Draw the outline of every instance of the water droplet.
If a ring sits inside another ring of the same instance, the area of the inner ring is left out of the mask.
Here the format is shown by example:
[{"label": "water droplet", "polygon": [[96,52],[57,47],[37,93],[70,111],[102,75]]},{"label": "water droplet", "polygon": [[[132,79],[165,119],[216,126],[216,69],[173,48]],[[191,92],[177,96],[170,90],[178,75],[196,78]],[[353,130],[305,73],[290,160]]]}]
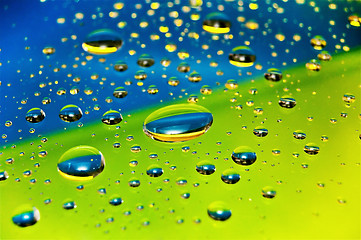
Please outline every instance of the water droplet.
[{"label": "water droplet", "polygon": [[208,214],[212,219],[220,221],[224,221],[230,218],[232,214],[231,215],[231,210],[228,208],[226,206],[223,202],[214,202],[209,205],[207,210]]},{"label": "water droplet", "polygon": [[229,62],[233,65],[239,67],[249,67],[253,65],[256,59],[256,57],[253,51],[248,47],[244,46],[240,46],[232,49],[232,53],[229,54]]},{"label": "water droplet", "polygon": [[187,180],[181,177],[177,179],[176,182],[177,185],[183,186],[187,184]]},{"label": "water droplet", "polygon": [[351,26],[358,27],[360,27],[361,25],[361,19],[358,14],[353,14],[349,16],[348,19],[349,22]]},{"label": "water droplet", "polygon": [[8,127],[12,126],[12,122],[9,120],[5,122],[5,126]]},{"label": "water droplet", "polygon": [[92,54],[103,55],[113,53],[117,51],[122,46],[122,42],[121,38],[118,33],[109,29],[102,29],[94,31],[88,35],[85,41],[82,45],[83,50],[87,52],[88,52]]},{"label": "water droplet", "polygon": [[118,87],[114,90],[113,95],[114,97],[119,98],[123,98],[127,96],[128,94],[128,93],[125,89],[124,87]]},{"label": "water droplet", "polygon": [[158,177],[162,175],[163,173],[163,169],[158,165],[152,165],[148,167],[146,172],[148,176],[153,177]]},{"label": "water droplet", "polygon": [[198,101],[198,96],[194,95],[190,95],[187,100],[189,103],[197,103]]},{"label": "water droplet", "polygon": [[202,76],[197,72],[193,71],[195,72],[193,72],[189,75],[188,80],[191,82],[200,82],[202,80]]},{"label": "water droplet", "polygon": [[216,170],[216,169],[215,165],[208,161],[199,161],[201,162],[197,163],[196,167],[196,171],[201,174],[204,175],[209,175],[213,174]]},{"label": "water droplet", "polygon": [[128,181],[128,185],[131,187],[139,187],[140,185],[140,181],[137,179],[130,179],[132,180]]},{"label": "water droplet", "polygon": [[123,61],[119,61],[115,63],[114,66],[114,70],[118,71],[119,72],[123,72],[127,70],[128,69],[128,65],[124,62]]},{"label": "water droplet", "polygon": [[237,80],[231,79],[227,81],[225,85],[226,88],[230,90],[234,90],[234,89],[238,88],[238,83],[235,81]]},{"label": "water droplet", "polygon": [[217,12],[213,13],[208,14],[203,22],[203,29],[209,33],[218,34],[228,33],[230,31],[231,23],[229,19],[225,14]]},{"label": "water droplet", "polygon": [[161,61],[161,65],[165,67],[167,67],[171,64],[171,60],[170,60],[167,58],[162,58]]},{"label": "water droplet", "polygon": [[309,143],[305,145],[304,149],[305,153],[309,154],[310,155],[315,155],[319,153],[319,147],[313,143]]},{"label": "water droplet", "polygon": [[183,62],[179,64],[177,68],[177,71],[182,73],[186,73],[190,71],[190,65],[188,63],[184,62]]},{"label": "water droplet", "polygon": [[190,193],[183,193],[179,196],[181,196],[181,198],[185,199],[189,199],[190,197]]},{"label": "water droplet", "polygon": [[222,181],[228,184],[233,184],[237,183],[240,179],[240,176],[236,170],[232,169],[228,169],[224,171],[221,176]]},{"label": "water droplet", "polygon": [[319,35],[317,35],[313,37],[310,42],[312,47],[317,50],[322,50],[326,45],[327,44],[325,39],[321,36]]},{"label": "water droplet", "polygon": [[326,142],[328,141],[328,136],[324,135],[321,136],[321,141]]},{"label": "water droplet", "polygon": [[138,65],[142,67],[151,67],[155,62],[153,57],[148,54],[143,54],[138,58],[137,63]]},{"label": "water droplet", "polygon": [[0,181],[2,181],[6,180],[9,176],[7,172],[2,170],[0,170]]},{"label": "water droplet", "polygon": [[262,190],[262,196],[266,198],[270,198],[270,199],[275,197],[276,195],[276,191],[274,190],[275,189],[269,186],[265,187]]},{"label": "water droplet", "polygon": [[81,119],[83,114],[81,110],[78,106],[74,105],[65,105],[60,111],[59,115],[60,119],[66,122],[73,122],[77,121]]},{"label": "water droplet", "polygon": [[178,81],[177,77],[170,77],[168,80],[168,85],[173,86],[174,86],[174,87],[179,85],[179,79]]},{"label": "water droplet", "polygon": [[145,71],[144,70],[140,70],[136,72],[134,76],[135,79],[140,80],[145,80],[147,77],[147,75]]},{"label": "water droplet", "polygon": [[26,227],[31,226],[37,223],[40,219],[40,213],[38,209],[34,207],[31,210],[25,211],[19,214],[15,215],[12,219],[13,223],[21,227]]},{"label": "water droplet", "polygon": [[152,94],[157,94],[159,90],[156,85],[150,85],[147,90],[148,94],[154,95]]},{"label": "water droplet", "polygon": [[66,210],[70,210],[73,209],[77,207],[76,203],[73,201],[68,201],[70,202],[66,202],[63,204],[63,208]]},{"label": "water droplet", "polygon": [[131,148],[131,152],[137,153],[141,151],[141,147],[138,145],[133,145]]},{"label": "water droplet", "polygon": [[213,116],[208,110],[201,106],[185,104],[179,104],[177,105],[171,105],[157,110],[148,116],[145,121],[143,126],[143,130],[145,134],[155,140],[163,142],[175,142],[191,140],[204,134],[210,127],[213,121]]},{"label": "water droplet", "polygon": [[38,123],[45,119],[45,113],[42,109],[38,108],[33,108],[29,110],[26,115],[26,120],[31,123]]},{"label": "water droplet", "polygon": [[232,154],[232,158],[234,162],[240,165],[249,165],[253,164],[256,160],[257,158],[256,154],[251,148],[244,146],[240,146],[235,149]]},{"label": "water droplet", "polygon": [[43,48],[42,52],[44,53],[42,54],[49,55],[56,53],[55,52],[55,48],[51,47],[46,47],[44,48]]},{"label": "water droplet", "polygon": [[281,80],[283,76],[281,71],[279,69],[275,68],[272,68],[268,69],[266,73],[264,75],[265,79],[273,82],[277,82]]},{"label": "water droplet", "polygon": [[95,177],[103,171],[105,165],[105,161],[103,156],[101,152],[94,147],[86,146],[79,146],[72,148],[67,151],[63,154],[59,160],[58,165],[58,170],[61,175],[66,178],[73,180],[87,180],[91,179]]},{"label": "water droplet", "polygon": [[343,101],[347,103],[351,103],[355,102],[355,96],[353,94],[347,93],[345,95],[344,93],[343,100]]},{"label": "water droplet", "polygon": [[105,112],[102,117],[102,121],[104,124],[111,125],[115,125],[121,122],[122,120],[123,119],[121,114],[117,111],[113,110],[108,110],[110,111]]},{"label": "water droplet", "polygon": [[296,139],[298,139],[302,140],[306,138],[306,134],[304,132],[300,130],[297,130],[293,132],[293,137]]},{"label": "water droplet", "polygon": [[317,56],[319,60],[325,61],[329,61],[333,58],[332,57],[328,51],[320,51],[322,52],[317,55]]},{"label": "water droplet", "polygon": [[112,206],[117,206],[123,203],[123,200],[119,197],[115,198],[114,198],[110,200],[109,199],[109,204],[114,205]]},{"label": "water droplet", "polygon": [[200,93],[204,95],[210,95],[212,92],[212,88],[210,86],[206,85],[202,86],[202,88],[200,89]]},{"label": "water droplet", "polygon": [[264,137],[268,135],[268,130],[265,128],[261,127],[257,127],[253,130],[253,134],[258,137]]},{"label": "water droplet", "polygon": [[321,65],[319,61],[315,59],[310,60],[307,64],[306,62],[306,67],[308,70],[315,71],[320,71],[321,67]]},{"label": "water droplet", "polygon": [[292,108],[296,106],[296,100],[287,96],[283,96],[285,97],[280,98],[279,103],[280,106],[284,108]]}]

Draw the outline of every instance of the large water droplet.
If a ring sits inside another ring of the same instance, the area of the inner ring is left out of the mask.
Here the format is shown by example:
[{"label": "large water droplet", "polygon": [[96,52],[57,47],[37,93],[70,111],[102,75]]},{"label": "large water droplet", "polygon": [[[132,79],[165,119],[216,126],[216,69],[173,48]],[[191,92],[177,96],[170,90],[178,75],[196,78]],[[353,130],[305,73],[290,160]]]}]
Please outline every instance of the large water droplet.
[{"label": "large water droplet", "polygon": [[232,214],[231,215],[231,210],[228,208],[226,206],[223,202],[212,202],[208,207],[208,211],[207,209],[208,214],[212,219],[220,221],[224,221],[230,218]]},{"label": "large water droplet", "polygon": [[102,121],[104,124],[111,125],[115,125],[121,122],[123,118],[122,117],[122,116],[119,112],[114,110],[110,110],[110,111],[105,112],[102,117]]},{"label": "large water droplet", "polygon": [[231,23],[229,19],[225,14],[217,12],[213,13],[208,14],[203,22],[203,29],[208,32],[215,34],[220,34],[227,33],[230,31]]},{"label": "large water droplet", "polygon": [[79,107],[75,105],[65,105],[60,111],[59,115],[60,119],[66,122],[73,122],[77,121],[82,118],[83,113]]},{"label": "large water droplet", "polygon": [[38,123],[45,119],[45,113],[42,109],[38,108],[33,108],[29,110],[26,115],[26,120],[31,123]]},{"label": "large water droplet", "polygon": [[244,146],[240,146],[235,149],[232,154],[232,158],[235,163],[242,165],[250,165],[254,163],[255,162],[257,158],[256,154],[253,150],[248,147]]},{"label": "large water droplet", "polygon": [[58,165],[58,170],[61,175],[69,179],[74,180],[87,180],[91,179],[95,177],[103,171],[105,165],[105,161],[103,156],[101,152],[95,148],[90,146],[79,146],[72,148],[67,151],[63,154],[59,160]]},{"label": "large water droplet", "polygon": [[100,55],[104,55],[116,52],[122,45],[122,41],[120,35],[114,31],[113,31],[109,29],[102,29],[94,31],[87,36],[86,41],[82,44],[82,48],[87,52],[94,54]]},{"label": "large water droplet", "polygon": [[283,96],[285,97],[280,98],[279,103],[280,106],[284,108],[292,108],[296,106],[296,100],[287,96]]},{"label": "large water droplet", "polygon": [[255,53],[248,47],[244,46],[240,46],[232,49],[232,53],[229,54],[229,62],[233,65],[239,67],[249,67],[253,65],[256,59]]},{"label": "large water droplet", "polygon": [[137,63],[138,65],[142,67],[151,67],[155,62],[153,57],[148,54],[143,54],[138,58]]},{"label": "large water droplet", "polygon": [[309,154],[310,155],[315,155],[319,153],[319,147],[313,143],[309,143],[305,145],[304,149],[305,153]]},{"label": "large water droplet", "polygon": [[175,142],[191,140],[204,134],[210,127],[213,121],[213,115],[206,109],[204,107],[192,104],[179,104],[165,107],[155,111],[146,118],[143,126],[143,130],[145,134],[155,140],[163,142]]},{"label": "large water droplet", "polygon": [[282,73],[279,69],[275,68],[270,68],[272,69],[268,69],[268,70],[264,75],[265,79],[270,81],[277,82],[281,80],[282,78]]},{"label": "large water droplet", "polygon": [[319,35],[317,35],[313,37],[310,42],[313,48],[317,50],[322,50],[326,45],[327,44],[325,39],[321,36]]},{"label": "large water droplet", "polygon": [[156,165],[152,165],[148,167],[146,172],[148,176],[149,175],[151,177],[158,177],[162,175],[163,174],[163,170],[160,166]]},{"label": "large water droplet", "polygon": [[209,175],[213,174],[216,170],[216,169],[215,165],[211,163],[208,161],[202,161],[198,163],[197,163],[196,167],[196,171],[201,174],[204,175]]},{"label": "large water droplet", "polygon": [[13,223],[21,227],[26,227],[31,226],[37,223],[40,219],[40,213],[38,209],[34,207],[31,210],[22,212],[22,213],[15,215],[12,219]]},{"label": "large water droplet", "polygon": [[221,176],[222,181],[228,184],[233,184],[237,183],[240,179],[240,176],[236,170],[232,169],[228,169],[224,171]]}]

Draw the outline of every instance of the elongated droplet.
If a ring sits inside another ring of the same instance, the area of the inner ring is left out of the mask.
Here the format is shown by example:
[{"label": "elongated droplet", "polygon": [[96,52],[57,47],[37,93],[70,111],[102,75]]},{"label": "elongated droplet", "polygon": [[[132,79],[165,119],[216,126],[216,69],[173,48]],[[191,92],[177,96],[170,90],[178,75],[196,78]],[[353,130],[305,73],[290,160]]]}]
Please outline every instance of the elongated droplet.
[{"label": "elongated droplet", "polygon": [[13,223],[21,227],[26,227],[31,226],[37,223],[40,219],[40,213],[38,209],[34,207],[33,206],[32,210],[26,211],[16,215],[12,218]]}]

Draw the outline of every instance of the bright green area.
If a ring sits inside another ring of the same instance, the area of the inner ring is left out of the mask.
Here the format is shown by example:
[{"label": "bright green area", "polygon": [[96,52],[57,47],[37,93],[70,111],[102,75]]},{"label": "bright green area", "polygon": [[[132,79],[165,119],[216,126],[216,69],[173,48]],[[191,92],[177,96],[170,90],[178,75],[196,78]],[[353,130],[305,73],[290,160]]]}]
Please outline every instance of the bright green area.
[{"label": "bright green area", "polygon": [[[143,121],[151,112],[172,103],[163,103],[158,106],[140,110],[124,117],[120,130],[99,121],[73,130],[48,135],[48,142],[42,144],[39,138],[19,143],[16,147],[3,149],[0,168],[7,171],[11,177],[0,183],[1,239],[125,239],[140,238],[163,239],[203,239],[207,238],[232,239],[360,239],[360,159],[361,155],[360,124],[360,81],[361,51],[359,49],[338,55],[330,62],[323,62],[321,72],[310,72],[302,65],[284,72],[284,81],[272,84],[260,77],[253,82],[242,83],[237,90],[225,92],[218,90],[198,102],[214,114],[214,122],[209,131],[199,138],[184,143],[163,143],[152,140],[142,132]],[[85,182],[74,182],[63,178],[57,171],[57,163],[64,151],[79,145],[87,145],[95,147],[103,153],[106,163],[104,171],[92,180]],[[40,210],[41,218],[36,225],[21,229],[12,223],[11,218],[27,206],[35,206]],[[248,146],[254,149],[258,157],[254,164],[246,167],[235,164],[231,158],[232,151],[239,146]],[[215,201],[221,201],[233,211],[231,218],[223,222],[213,220],[207,214],[207,207]],[[221,172],[232,167],[241,174],[241,180],[232,186],[221,182]],[[209,160],[217,166],[214,175],[205,176],[196,172],[195,167],[200,160]],[[278,99],[284,95],[290,95],[298,101],[295,109],[283,109],[278,104]],[[162,177],[152,178],[145,174],[147,167],[156,163],[164,169]],[[303,150],[305,144],[314,142],[320,149],[319,155],[308,156]],[[254,136],[252,132],[257,125],[269,129],[268,137],[260,138]],[[262,198],[262,189],[270,185],[277,193],[275,199]],[[348,107],[342,99],[345,93],[352,93],[357,99]],[[295,140],[291,134],[296,130],[303,130],[307,135],[306,140]],[[76,201],[77,209],[64,210],[61,205],[68,200]],[[141,185],[137,188],[130,188],[127,183],[132,178],[140,179]],[[113,197],[121,197],[124,203],[114,207],[108,203]],[[131,153],[130,149],[135,143],[143,149],[138,153]],[[176,180],[181,177],[189,182],[184,186],[177,185]],[[33,171],[32,177],[23,177],[22,172],[29,169]],[[254,114],[254,107],[263,107],[263,114]],[[49,154],[42,159],[37,153],[45,149]],[[5,160],[10,157],[16,159],[12,165],[6,165]],[[251,95],[248,90],[253,87],[258,89],[257,95]],[[131,160],[136,160],[140,163],[135,167],[128,166]],[[107,194],[101,195],[96,191],[100,188],[106,188]],[[190,199],[184,199],[179,196],[186,192],[190,193]],[[190,152],[182,152],[181,148],[187,144],[190,148]],[[157,160],[147,157],[152,153],[158,153]],[[121,142],[121,148],[113,148],[113,142]],[[328,135],[328,142],[321,141],[321,135]],[[282,152],[277,156],[271,153],[274,148]],[[254,106],[247,106],[247,100],[254,100]],[[134,141],[125,140],[128,135],[134,135]],[[114,223],[105,222],[108,217],[114,217]],[[339,116],[341,112],[348,113],[347,119]],[[44,199],[53,199],[49,205],[44,204]],[[75,187],[84,184],[84,190],[80,191]],[[234,107],[239,104],[244,107],[241,111]],[[202,219],[200,224],[193,223],[196,218]],[[139,204],[144,206],[144,210],[136,210]],[[173,103],[186,103],[185,98]],[[51,184],[44,184],[45,179],[51,179]],[[37,182],[31,185],[29,180],[35,178]],[[295,152],[299,153],[298,159],[291,155]],[[147,227],[141,224],[146,221],[151,222]],[[41,163],[39,168],[33,167],[36,162]],[[331,123],[330,118],[335,118],[337,122]],[[317,183],[324,183],[324,187],[320,188]],[[124,215],[125,211],[131,211],[130,215]],[[230,98],[235,98],[237,102],[231,102]],[[301,164],[309,164],[307,169]],[[20,157],[19,152],[26,152]],[[17,176],[22,181],[16,182]],[[200,183],[194,188],[193,183]],[[183,223],[176,222],[183,218]]]}]

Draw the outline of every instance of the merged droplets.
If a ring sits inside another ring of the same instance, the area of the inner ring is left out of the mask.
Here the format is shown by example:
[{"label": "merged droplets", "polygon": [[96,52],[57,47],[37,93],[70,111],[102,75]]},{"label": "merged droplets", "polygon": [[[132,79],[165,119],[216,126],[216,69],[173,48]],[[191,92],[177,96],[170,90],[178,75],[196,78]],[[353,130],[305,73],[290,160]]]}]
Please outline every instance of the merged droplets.
[{"label": "merged droplets", "polygon": [[240,165],[249,165],[253,164],[256,160],[257,158],[256,154],[251,148],[244,146],[240,146],[235,149],[232,154],[232,158],[234,162]]},{"label": "merged droplets", "polygon": [[208,14],[203,22],[203,29],[208,32],[215,34],[220,34],[227,33],[230,31],[231,23],[229,19],[225,14],[217,12],[213,13]]},{"label": "merged droplets", "polygon": [[279,103],[280,106],[284,108],[294,108],[296,105],[296,100],[293,98],[287,96],[283,96],[285,97],[280,98]]},{"label": "merged droplets", "polygon": [[25,117],[28,122],[33,123],[38,123],[44,120],[45,116],[46,116],[44,111],[42,109],[38,108],[32,108],[27,112],[26,117]]},{"label": "merged droplets", "polygon": [[92,53],[90,54],[104,55],[116,52],[121,47],[123,42],[119,34],[109,29],[102,29],[94,31],[88,35],[85,41],[82,45],[82,48],[87,52]]},{"label": "merged droplets", "polygon": [[155,140],[163,142],[177,142],[191,140],[204,134],[211,127],[213,120],[212,114],[206,109],[204,107],[192,104],[179,104],[175,105],[171,105],[157,110],[148,116],[144,122],[143,129],[145,134]]},{"label": "merged droplets", "polygon": [[212,202],[208,207],[207,212],[210,217],[215,220],[222,221],[224,221],[230,218],[232,214],[230,209],[222,202]]},{"label": "merged droplets", "polygon": [[201,174],[204,175],[209,175],[213,174],[216,170],[216,169],[215,165],[210,162],[205,160],[206,161],[200,161],[196,166],[196,171]]},{"label": "merged droplets", "polygon": [[59,160],[57,167],[60,174],[64,177],[71,180],[88,180],[93,178],[100,174],[103,170],[105,166],[105,160],[101,152],[95,148],[90,146],[79,146],[72,148],[67,151],[63,154]]},{"label": "merged droplets", "polygon": [[65,122],[73,122],[77,121],[81,119],[83,114],[81,109],[78,106],[74,105],[70,104],[72,105],[67,105],[63,107],[60,111],[59,115],[60,119],[64,121]]},{"label": "merged droplets", "polygon": [[110,111],[105,112],[102,117],[102,122],[107,125],[115,125],[121,122],[122,120],[123,119],[121,114],[117,111],[113,110],[108,110]]},{"label": "merged droplets", "polygon": [[34,207],[33,208],[16,215],[12,218],[13,223],[19,226],[20,227],[26,227],[31,226],[37,223],[40,219],[40,213],[38,209]]},{"label": "merged droplets", "polygon": [[266,73],[264,75],[265,79],[269,81],[276,82],[280,81],[281,80],[283,76],[281,71],[279,69],[275,68],[270,68],[272,69],[268,69]]},{"label": "merged droplets", "polygon": [[229,54],[229,62],[233,65],[239,67],[249,67],[253,65],[256,59],[255,53],[248,47],[244,46],[240,46],[232,49],[232,53]]}]

